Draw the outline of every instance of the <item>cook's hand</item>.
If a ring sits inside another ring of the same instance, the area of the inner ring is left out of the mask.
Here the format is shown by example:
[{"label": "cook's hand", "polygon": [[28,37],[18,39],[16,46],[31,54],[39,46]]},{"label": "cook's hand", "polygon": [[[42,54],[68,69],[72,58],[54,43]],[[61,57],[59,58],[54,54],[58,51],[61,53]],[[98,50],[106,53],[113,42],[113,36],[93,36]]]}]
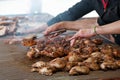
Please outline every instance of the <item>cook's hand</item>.
[{"label": "cook's hand", "polygon": [[95,35],[94,29],[92,28],[88,28],[90,29],[80,29],[74,36],[69,39],[70,41],[71,39],[70,44],[72,47],[77,38],[87,38],[91,37]]},{"label": "cook's hand", "polygon": [[54,31],[60,30],[61,29],[65,29],[64,26],[64,22],[58,22],[60,23],[56,23],[49,27],[44,31],[44,34],[47,35]]}]

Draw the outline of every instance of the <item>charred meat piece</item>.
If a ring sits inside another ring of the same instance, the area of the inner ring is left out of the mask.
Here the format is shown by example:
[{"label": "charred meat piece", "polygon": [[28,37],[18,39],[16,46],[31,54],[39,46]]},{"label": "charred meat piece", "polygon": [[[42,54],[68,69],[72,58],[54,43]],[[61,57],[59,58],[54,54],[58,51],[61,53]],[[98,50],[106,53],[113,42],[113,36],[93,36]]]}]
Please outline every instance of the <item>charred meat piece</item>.
[{"label": "charred meat piece", "polygon": [[109,44],[104,44],[106,45],[102,45],[102,47],[100,49],[101,52],[106,55],[111,55],[112,57],[113,53],[112,55],[113,50],[113,46]]},{"label": "charred meat piece", "polygon": [[82,62],[92,63],[93,62],[97,63],[98,62],[97,58],[91,57],[88,58]]},{"label": "charred meat piece", "polygon": [[67,62],[63,59],[65,58],[56,58],[51,61],[49,63],[50,66],[55,68],[59,70],[59,69],[63,69],[65,67],[66,63]]},{"label": "charred meat piece", "polygon": [[32,47],[30,47],[30,49],[27,53],[27,57],[30,59],[34,58],[34,57],[36,53],[35,49]]},{"label": "charred meat piece", "polygon": [[100,66],[102,70],[113,70],[118,69],[118,65],[114,62],[103,62]]},{"label": "charred meat piece", "polygon": [[114,57],[120,58],[120,49],[116,48],[113,48],[113,53]]},{"label": "charred meat piece", "polygon": [[120,60],[117,60],[116,63],[118,66],[119,69],[120,67]]},{"label": "charred meat piece", "polygon": [[96,59],[95,63],[97,60],[97,63],[99,63],[103,62],[103,58],[104,54],[100,52],[94,52],[89,56]]},{"label": "charred meat piece", "polygon": [[31,35],[33,36],[29,36],[23,39],[22,41],[22,45],[25,46],[30,46],[28,47],[35,45],[36,45],[37,42],[35,41],[36,37],[37,36]]},{"label": "charred meat piece", "polygon": [[85,44],[81,51],[86,54],[91,54],[93,52],[99,51],[99,49],[96,44],[89,40],[85,40],[84,42]]},{"label": "charred meat piece", "polygon": [[35,63],[32,65],[32,68],[39,68],[43,67],[48,66],[47,63],[48,62],[39,61]]},{"label": "charred meat piece", "polygon": [[48,40],[50,39],[43,41],[38,40],[40,41],[38,41],[36,47],[39,51],[39,54],[51,57],[56,58],[57,57],[61,57],[67,55],[70,50],[69,44],[71,44],[64,39],[65,38],[59,37],[56,39],[56,38],[52,40]]},{"label": "charred meat piece", "polygon": [[97,63],[93,62],[91,63],[85,63],[86,66],[91,70],[95,71],[100,69],[100,67]]},{"label": "charred meat piece", "polygon": [[32,72],[39,72],[39,74],[47,75],[48,76],[52,75],[54,71],[55,71],[57,70],[53,67],[50,67],[48,63],[47,62],[39,61],[35,63],[32,65],[31,73]]},{"label": "charred meat piece", "polygon": [[101,59],[103,59],[103,62],[115,62],[115,58],[112,56],[108,55],[104,55]]},{"label": "charred meat piece", "polygon": [[103,54],[100,52],[94,52],[90,55],[92,56],[90,57],[101,58]]},{"label": "charred meat piece", "polygon": [[40,56],[39,51],[36,47],[35,49],[35,46],[31,46],[33,47],[30,47],[30,49],[27,53],[27,57],[30,59],[37,58]]},{"label": "charred meat piece", "polygon": [[88,45],[92,43],[93,42],[89,39],[83,39],[83,43],[86,45]]},{"label": "charred meat piece", "polygon": [[51,68],[47,66],[45,67],[43,67],[38,70],[39,72],[39,74],[41,74],[49,76],[53,74],[53,72],[52,68]]},{"label": "charred meat piece", "polygon": [[39,72],[39,74],[45,75],[49,76],[53,74],[53,72],[52,68],[48,67],[50,66],[44,66],[46,67],[37,68],[33,68],[32,67],[31,72]]},{"label": "charred meat piece", "polygon": [[100,38],[95,38],[91,40],[93,41],[91,42],[93,42],[97,45],[101,45],[103,42],[104,41]]},{"label": "charred meat piece", "polygon": [[61,57],[65,55],[66,54],[62,51],[64,51],[63,47],[55,47],[53,46],[49,47],[51,46],[47,46],[43,49],[45,50],[40,51],[40,53],[39,54],[51,57],[55,57],[55,58],[57,57]]},{"label": "charred meat piece", "polygon": [[64,70],[67,71],[68,71],[73,67],[79,64],[77,63],[79,62],[67,62]]},{"label": "charred meat piece", "polygon": [[89,74],[90,71],[88,67],[84,66],[74,66],[74,68],[73,66],[69,72],[69,75],[74,75],[85,74]]},{"label": "charred meat piece", "polygon": [[79,53],[75,52],[76,51],[71,51],[70,53],[69,51],[68,57],[68,61],[71,62],[78,62],[83,60],[82,57],[80,57]]},{"label": "charred meat piece", "polygon": [[95,71],[100,69],[100,68],[99,64],[98,64],[94,62],[78,62],[78,65],[81,66],[85,66],[89,68],[90,70]]}]

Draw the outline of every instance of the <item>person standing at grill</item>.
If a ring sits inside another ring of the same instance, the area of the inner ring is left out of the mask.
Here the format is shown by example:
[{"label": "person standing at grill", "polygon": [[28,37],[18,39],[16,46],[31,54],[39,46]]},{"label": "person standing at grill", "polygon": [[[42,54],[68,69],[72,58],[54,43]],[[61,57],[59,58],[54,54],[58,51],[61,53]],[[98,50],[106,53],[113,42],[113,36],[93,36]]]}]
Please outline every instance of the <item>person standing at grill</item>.
[{"label": "person standing at grill", "polygon": [[[61,13],[47,22],[48,23],[44,25],[39,27],[38,29],[33,29],[32,31],[28,31],[27,33],[32,32],[38,32],[42,29],[41,28],[47,29],[44,32],[45,36],[46,35],[54,31],[62,29],[70,30],[74,30],[79,31],[70,39],[71,41],[71,45],[73,45],[76,38],[81,37],[79,38],[90,37],[100,34],[106,35],[105,34],[109,35],[109,39],[114,42],[120,45],[120,0],[82,0],[76,4],[72,7],[70,8],[66,11],[62,13]],[[94,10],[98,13],[99,17],[97,18],[81,19],[82,17],[93,10]]]},{"label": "person standing at grill", "polygon": [[[72,7],[67,10],[69,11],[66,11],[58,15],[49,21],[48,20],[47,26],[50,26],[44,31],[45,35],[49,34],[50,32],[62,29],[71,30],[78,30],[78,32],[69,40],[71,40],[71,44],[72,46],[76,38],[81,37],[79,38],[87,37],[91,37],[100,34],[106,34],[110,35],[110,39],[114,42],[115,42],[120,45],[120,14],[120,0],[83,0],[79,2]],[[92,11],[94,10],[98,13],[99,17],[100,18],[94,18],[77,20],[79,19],[83,16]]]}]

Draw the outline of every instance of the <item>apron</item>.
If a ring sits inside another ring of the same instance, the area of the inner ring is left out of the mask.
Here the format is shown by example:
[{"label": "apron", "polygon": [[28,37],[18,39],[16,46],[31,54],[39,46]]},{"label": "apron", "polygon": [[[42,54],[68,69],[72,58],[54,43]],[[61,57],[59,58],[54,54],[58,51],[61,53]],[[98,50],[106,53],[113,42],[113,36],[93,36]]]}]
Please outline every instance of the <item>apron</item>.
[{"label": "apron", "polygon": [[[110,7],[108,7],[104,13],[103,14],[103,15],[98,18],[98,23],[99,25],[103,25],[107,24],[120,20],[120,0],[116,1],[115,1],[114,5],[110,5]],[[111,35],[115,38],[115,42],[119,45],[120,45],[120,34],[113,34]]]}]

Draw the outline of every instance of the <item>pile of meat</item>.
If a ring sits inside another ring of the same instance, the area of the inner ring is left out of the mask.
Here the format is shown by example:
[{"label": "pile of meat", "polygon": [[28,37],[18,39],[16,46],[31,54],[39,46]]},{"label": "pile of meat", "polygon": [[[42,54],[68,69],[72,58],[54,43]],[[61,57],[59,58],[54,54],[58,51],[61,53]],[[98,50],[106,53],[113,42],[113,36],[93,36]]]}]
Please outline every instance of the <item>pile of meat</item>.
[{"label": "pile of meat", "polygon": [[0,36],[3,36],[7,34],[13,34],[13,33],[16,29],[18,19],[16,18],[18,17],[13,17],[11,18],[3,16],[1,16],[0,19]]},{"label": "pile of meat", "polygon": [[51,60],[47,62],[45,61],[39,61],[33,64],[31,68],[32,73],[33,72],[37,72],[40,74],[47,75],[51,75],[56,72],[59,71],[65,71],[69,72],[69,75],[76,75],[85,74],[89,74],[90,71],[105,70],[115,70],[119,68],[120,68],[120,52],[119,48],[116,47],[112,44],[107,44],[103,43],[103,40],[99,38],[89,39],[81,39],[76,40],[76,41],[73,47],[70,47],[70,42],[65,40],[70,37],[58,37],[50,40],[48,39],[40,40],[36,41],[34,37],[30,39],[27,39],[29,38],[23,40],[23,45],[25,46],[29,46],[29,51],[27,52],[27,56],[29,59],[33,59],[41,56],[42,55],[43,55],[54,58],[54,59]]},{"label": "pile of meat", "polygon": [[0,36],[10,35],[14,35],[18,28],[19,27],[21,26],[18,24],[24,22],[29,19],[25,18],[27,17],[22,16],[0,16]]}]

